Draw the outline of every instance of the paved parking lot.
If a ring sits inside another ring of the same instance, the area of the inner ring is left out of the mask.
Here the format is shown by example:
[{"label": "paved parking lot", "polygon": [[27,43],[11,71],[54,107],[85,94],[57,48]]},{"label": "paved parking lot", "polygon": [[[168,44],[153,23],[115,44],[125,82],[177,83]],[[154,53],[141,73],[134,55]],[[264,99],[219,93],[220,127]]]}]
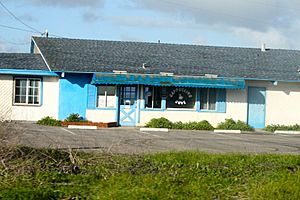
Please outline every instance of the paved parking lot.
[{"label": "paved parking lot", "polygon": [[247,153],[283,153],[300,154],[300,135],[281,135],[257,133],[245,134],[238,134],[218,133],[198,131],[183,131],[157,132],[140,132],[138,128],[116,128],[92,130],[73,130],[61,127],[50,127],[27,123],[16,123],[10,126],[10,132],[18,136],[12,138],[11,142],[38,147],[64,148],[68,148],[92,150],[97,150],[105,152],[120,153],[144,153],[157,152],[172,151],[195,150],[216,153],[238,152]]}]

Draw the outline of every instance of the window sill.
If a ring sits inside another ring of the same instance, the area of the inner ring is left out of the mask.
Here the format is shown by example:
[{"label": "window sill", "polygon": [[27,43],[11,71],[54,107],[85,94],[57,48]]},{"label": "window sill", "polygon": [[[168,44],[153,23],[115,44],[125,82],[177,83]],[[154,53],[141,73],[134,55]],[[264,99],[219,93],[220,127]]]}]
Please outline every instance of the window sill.
[{"label": "window sill", "polygon": [[97,107],[93,108],[89,108],[86,110],[116,110],[116,108],[102,108]]},{"label": "window sill", "polygon": [[227,113],[225,112],[221,112],[217,110],[198,110],[198,112],[209,113]]},{"label": "window sill", "polygon": [[40,107],[43,105],[39,104],[27,104],[19,103],[21,104],[17,103],[13,103],[12,106],[19,106],[32,107]]},{"label": "window sill", "polygon": [[143,108],[145,109],[141,109],[141,111],[166,111],[164,109],[158,108]]},{"label": "window sill", "polygon": [[179,109],[181,108],[167,108],[166,111],[185,111],[192,112],[196,112],[196,109],[195,108],[191,109],[185,108]]}]

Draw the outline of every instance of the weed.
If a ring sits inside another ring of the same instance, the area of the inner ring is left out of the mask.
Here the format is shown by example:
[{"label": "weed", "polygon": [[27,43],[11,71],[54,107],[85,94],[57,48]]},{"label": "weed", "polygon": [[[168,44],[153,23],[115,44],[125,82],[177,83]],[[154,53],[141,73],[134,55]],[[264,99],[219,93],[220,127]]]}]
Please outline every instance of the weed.
[{"label": "weed", "polygon": [[61,121],[59,120],[57,120],[49,116],[47,116],[43,118],[42,119],[37,121],[37,124],[41,125],[54,126],[61,126]]},{"label": "weed", "polygon": [[291,125],[282,125],[276,124],[278,125],[271,124],[273,125],[268,125],[264,130],[271,132],[275,132],[277,130],[294,131],[300,131],[300,126],[299,124]]},{"label": "weed", "polygon": [[[250,155],[228,154],[223,155],[194,152],[166,153],[161,153],[146,155],[117,155],[93,153],[76,152],[69,150],[41,149],[35,149],[27,147],[16,147],[10,154],[2,155],[6,168],[0,165],[0,199],[187,199],[300,199],[300,194],[298,187],[300,172],[300,156],[284,155]],[[72,170],[75,165],[79,168],[75,174]]]},{"label": "weed", "polygon": [[67,122],[86,122],[86,120],[85,120],[81,117],[80,116],[78,113],[73,113],[69,115],[64,121]]}]

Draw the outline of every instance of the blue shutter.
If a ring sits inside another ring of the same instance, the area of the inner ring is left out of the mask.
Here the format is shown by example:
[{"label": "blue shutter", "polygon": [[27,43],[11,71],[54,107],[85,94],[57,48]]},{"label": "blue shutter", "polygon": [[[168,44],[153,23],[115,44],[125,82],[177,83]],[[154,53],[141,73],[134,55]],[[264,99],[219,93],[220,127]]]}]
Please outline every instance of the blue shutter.
[{"label": "blue shutter", "polygon": [[218,89],[217,100],[217,112],[220,112],[225,113],[226,111],[226,89]]},{"label": "blue shutter", "polygon": [[97,87],[94,85],[89,84],[88,86],[87,99],[88,99],[87,102],[87,108],[90,109],[95,109],[96,107],[97,91]]}]

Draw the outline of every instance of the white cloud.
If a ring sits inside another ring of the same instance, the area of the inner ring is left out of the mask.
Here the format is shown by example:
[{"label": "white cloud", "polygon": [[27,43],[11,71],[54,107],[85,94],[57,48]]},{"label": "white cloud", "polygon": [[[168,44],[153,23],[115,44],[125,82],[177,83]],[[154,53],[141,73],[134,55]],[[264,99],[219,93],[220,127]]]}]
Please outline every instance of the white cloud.
[{"label": "white cloud", "polygon": [[[201,27],[214,32],[220,35],[224,34],[228,34],[240,40],[244,43],[257,46],[262,42],[269,43],[272,47],[285,48],[300,48],[300,40],[299,36],[300,26],[300,1],[296,0],[283,1],[277,0],[266,0],[262,1],[258,0],[209,0],[187,0],[183,1],[161,0],[129,0],[132,9],[149,11],[155,13],[160,12],[162,15],[167,16],[171,19],[180,19],[183,24],[186,22],[192,22],[190,26]],[[200,43],[202,43],[201,38],[200,39]]]},{"label": "white cloud", "polygon": [[44,6],[61,7],[88,7],[103,6],[105,0],[21,0],[22,1],[31,5],[36,6]]},{"label": "white cloud", "polygon": [[253,45],[259,47],[262,43],[266,44],[268,48],[289,48],[290,45],[287,37],[277,30],[273,28],[270,28],[266,31],[262,32],[246,28],[233,28],[232,31],[234,35],[235,36],[239,39],[240,39],[244,40]]}]

